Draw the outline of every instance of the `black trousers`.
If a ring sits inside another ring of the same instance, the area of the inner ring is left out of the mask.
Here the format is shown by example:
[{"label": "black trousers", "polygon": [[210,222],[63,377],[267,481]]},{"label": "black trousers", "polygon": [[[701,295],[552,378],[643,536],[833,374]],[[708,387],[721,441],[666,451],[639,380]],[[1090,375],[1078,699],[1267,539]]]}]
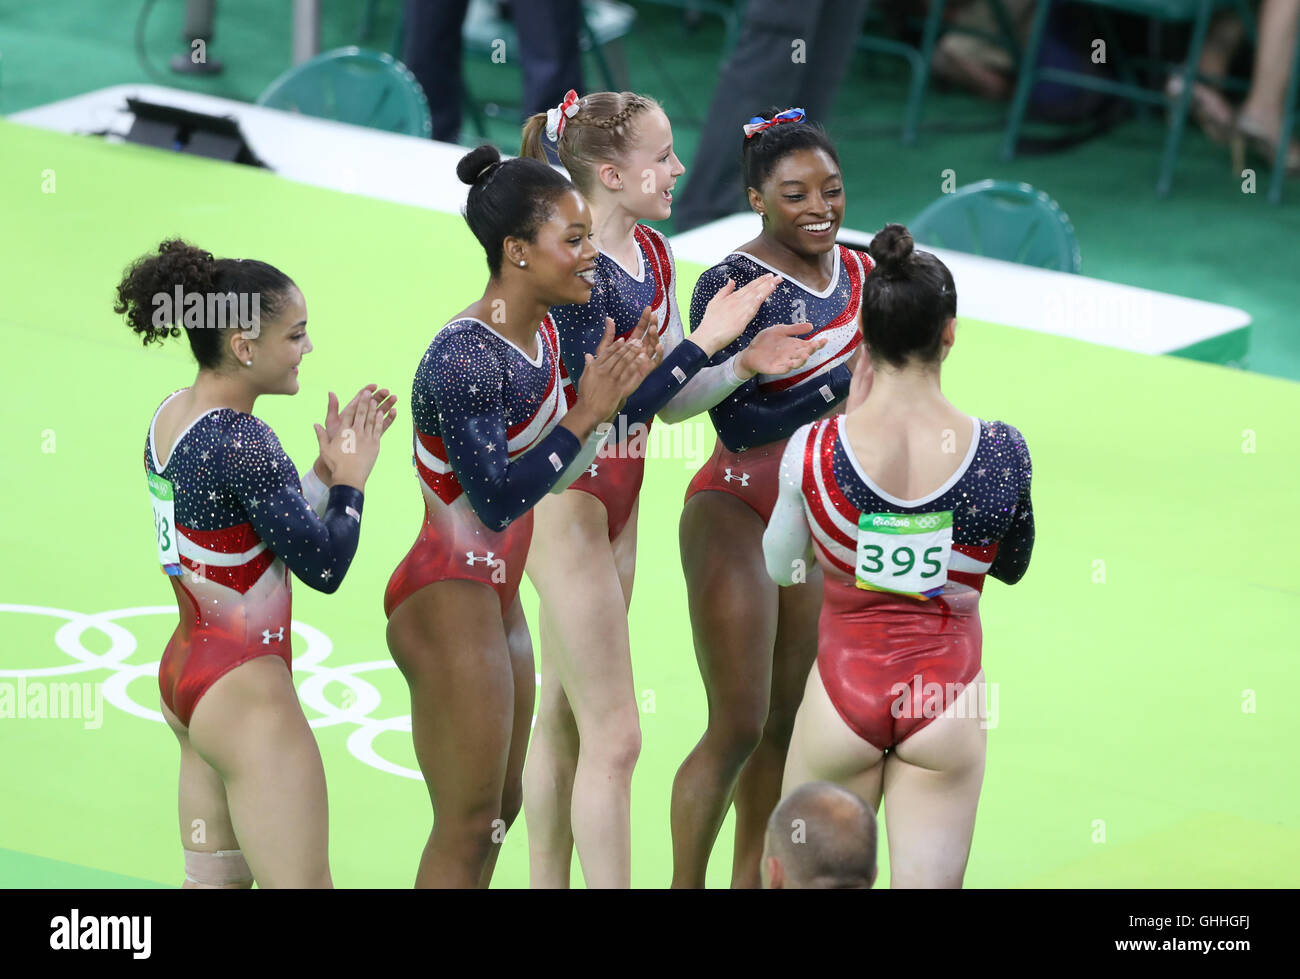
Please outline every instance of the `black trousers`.
[{"label": "black trousers", "polygon": [[686,186],[674,208],[674,228],[680,232],[748,208],[741,177],[742,126],[752,117],[773,108],[803,107],[810,121],[825,123],[844,73],[855,50],[868,0],[750,0],[736,47],[722,65],[698,149],[685,177]]},{"label": "black trousers", "polygon": [[[463,59],[462,30],[469,0],[405,0],[405,36],[402,59],[421,84],[431,107],[434,139],[455,143],[459,136],[465,90],[461,74]],[[529,115],[558,105],[568,88],[583,92],[581,57],[578,41],[581,12],[578,0],[517,0],[511,11],[519,38],[518,51],[505,50],[506,63],[520,65],[523,76],[525,114]]]}]

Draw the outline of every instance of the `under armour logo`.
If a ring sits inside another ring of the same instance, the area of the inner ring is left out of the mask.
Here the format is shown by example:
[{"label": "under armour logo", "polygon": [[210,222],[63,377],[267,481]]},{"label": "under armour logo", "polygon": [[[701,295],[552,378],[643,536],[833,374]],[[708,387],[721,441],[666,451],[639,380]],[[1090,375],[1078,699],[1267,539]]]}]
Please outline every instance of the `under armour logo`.
[{"label": "under armour logo", "polygon": [[586,471],[590,476],[594,478],[597,476],[597,472],[598,464],[593,462],[587,469]]},{"label": "under armour logo", "polygon": [[725,469],[724,481],[729,482],[734,480],[738,480],[743,488],[748,486],[749,474],[745,473],[735,476],[730,468]]},{"label": "under armour logo", "polygon": [[485,564],[489,565],[493,562],[494,556],[494,552],[488,551],[484,557],[477,557],[473,551],[467,551],[467,565],[472,566],[480,561]]},{"label": "under armour logo", "polygon": [[281,625],[277,633],[273,633],[268,629],[264,629],[262,633],[262,644],[269,644],[273,639],[277,641],[282,641],[284,637],[284,627]]}]

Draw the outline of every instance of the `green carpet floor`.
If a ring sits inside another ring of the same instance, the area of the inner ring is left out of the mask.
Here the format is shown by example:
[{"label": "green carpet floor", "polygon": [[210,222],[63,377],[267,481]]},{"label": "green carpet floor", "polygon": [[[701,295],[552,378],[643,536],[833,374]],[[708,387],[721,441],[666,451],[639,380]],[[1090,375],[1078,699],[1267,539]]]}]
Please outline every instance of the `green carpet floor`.
[{"label": "green carpet floor", "polygon": [[[1151,357],[966,319],[943,373],[946,393],[967,412],[1018,425],[1033,452],[1037,541],[1030,573],[1012,589],[990,580],[981,604],[985,671],[998,690],[968,886],[1291,886],[1300,852],[1300,786],[1288,775],[1300,720],[1291,704],[1300,595],[1293,564],[1300,528],[1284,516],[1293,502],[1300,388],[1291,382],[1173,357]],[[0,212],[26,233],[0,236],[0,270],[25,270],[1,308],[0,458],[5,459],[7,520],[0,522],[0,687],[56,682],[103,683],[98,716],[0,716],[0,885],[176,886],[183,871],[176,818],[176,742],[163,723],[140,712],[157,709],[156,663],[176,620],[174,600],[155,559],[140,453],[149,418],[163,397],[195,376],[184,341],[147,351],[110,308],[121,267],[177,228],[216,253],[266,257],[296,279],[306,296],[314,351],[303,364],[301,394],[256,405],[301,468],[316,452],[312,429],[331,389],[345,393],[372,379],[404,392],[432,333],[481,288],[484,263],[460,217],[289,183],[263,171],[0,123]],[[332,870],[340,887],[409,887],[431,818],[425,785],[381,765],[414,768],[407,689],[386,650],[381,599],[386,581],[414,538],[423,512],[410,465],[408,405],[366,486],[366,523],[357,557],[336,596],[294,588],[296,678],[322,751],[329,788]],[[644,744],[633,783],[633,884],[658,888],[669,880],[668,800],[674,772],[705,727],[706,703],[693,655],[676,534],[684,489],[713,444],[707,418],[662,430],[681,437],[648,459],[639,519],[637,585],[629,622]],[[507,835],[494,884],[527,884],[526,826]],[[730,879],[730,819],[709,866],[711,887]],[[58,193],[42,194],[33,174],[57,168]],[[680,300],[702,269],[683,262]],[[526,615],[536,624],[536,593],[521,591]],[[447,243],[430,263],[430,241]]]},{"label": "green carpet floor", "polygon": [[[1300,380],[1300,334],[1294,320],[1300,289],[1295,272],[1300,251],[1300,182],[1293,181],[1281,208],[1266,202],[1267,167],[1260,166],[1260,193],[1243,194],[1226,150],[1210,144],[1193,126],[1184,143],[1171,199],[1155,199],[1154,185],[1164,134],[1162,126],[1131,121],[1071,151],[1002,163],[997,157],[1005,108],[967,95],[930,90],[923,131],[915,147],[903,147],[898,139],[906,86],[897,60],[862,54],[851,68],[830,123],[848,176],[848,226],[873,231],[888,221],[907,221],[940,194],[943,171],[953,169],[958,185],[986,178],[1025,180],[1058,199],[1077,228],[1087,275],[1241,307],[1255,319],[1248,368]],[[41,0],[0,0],[0,113],[8,113],[113,84],[151,80],[136,59],[133,41],[140,0]],[[146,29],[146,55],[162,83],[250,101],[290,62],[291,3],[260,0],[222,0],[211,55],[225,61],[225,74],[202,82],[170,74],[164,65],[180,49],[183,0],[159,0]],[[688,31],[678,10],[637,2],[639,20],[625,45],[631,88],[659,97],[673,120],[680,156],[689,168],[714,81],[723,31],[717,18],[706,18]],[[486,58],[465,67],[471,88],[479,98],[518,105],[520,80],[514,65],[491,65]],[[359,41],[364,0],[323,4],[322,48]],[[379,0],[371,47],[389,47],[401,8],[400,0]],[[517,125],[509,109],[490,123],[490,135],[506,149],[517,146]],[[589,87],[600,77],[589,64]]]}]

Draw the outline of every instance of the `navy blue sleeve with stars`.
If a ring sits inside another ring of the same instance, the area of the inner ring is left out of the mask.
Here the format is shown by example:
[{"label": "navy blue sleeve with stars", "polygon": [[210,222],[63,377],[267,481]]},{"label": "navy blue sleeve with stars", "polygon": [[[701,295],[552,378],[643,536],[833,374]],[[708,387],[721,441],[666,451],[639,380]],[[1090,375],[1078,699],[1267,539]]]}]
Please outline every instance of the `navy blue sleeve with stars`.
[{"label": "navy blue sleeve with stars", "polygon": [[303,496],[295,467],[269,426],[252,415],[231,413],[233,420],[225,432],[218,471],[226,474],[226,490],[242,507],[257,534],[303,583],[324,593],[332,593],[340,586],[358,547],[363,494],[353,486],[332,486],[323,518],[317,515]]},{"label": "navy blue sleeve with stars", "polygon": [[[488,526],[500,530],[527,512],[545,496],[582,449],[582,443],[569,430],[557,424],[539,441],[511,460],[509,451],[505,378],[502,363],[492,353],[485,353],[481,342],[473,331],[447,328],[437,336],[416,379],[417,395],[423,395],[426,414],[430,399],[436,410],[436,427],[417,417],[416,422],[422,432],[434,428],[443,442],[449,462],[476,515]],[[562,393],[559,402],[562,415],[564,402]],[[419,390],[427,383],[429,394]]]},{"label": "navy blue sleeve with stars", "polygon": [[[645,307],[653,308],[656,285],[653,272],[647,268],[642,282],[630,276],[607,255],[599,253],[596,260],[596,277],[588,303],[553,307],[550,312],[559,332],[562,356],[567,373],[576,390],[585,366],[585,354],[595,355],[604,334],[606,316],[615,320],[615,338],[633,339],[633,332]],[[626,433],[632,424],[643,424],[655,416],[708,361],[704,351],[695,343],[680,342],[665,353],[663,361],[650,372],[626,401],[619,418],[613,420],[613,433]],[[664,343],[666,323],[658,323],[657,328]]]},{"label": "navy blue sleeve with stars", "polygon": [[[843,363],[817,378],[817,384],[805,383],[780,391],[760,392],[758,377],[751,378],[709,411],[720,440],[728,450],[735,452],[789,438],[795,430],[823,416],[829,408],[848,396],[853,374]],[[697,329],[709,302],[731,277],[739,288],[752,279],[755,273],[766,271],[751,263],[735,264],[724,262],[709,269],[701,275],[694,288],[690,311],[691,329]],[[744,349],[763,328],[779,323],[776,319],[766,323],[768,302],[759,312],[738,338],[710,358],[709,366],[723,363]],[[831,397],[828,401],[822,387],[829,387]]]},{"label": "navy blue sleeve with stars", "polygon": [[1032,475],[1032,465],[1027,445],[1022,434],[1012,426],[1004,425],[1006,438],[1016,462],[1015,476],[1020,484],[1019,496],[1012,513],[1009,527],[1001,539],[998,550],[988,573],[1004,583],[1013,584],[1018,583],[1027,571],[1035,538],[1035,527],[1030,491]]}]

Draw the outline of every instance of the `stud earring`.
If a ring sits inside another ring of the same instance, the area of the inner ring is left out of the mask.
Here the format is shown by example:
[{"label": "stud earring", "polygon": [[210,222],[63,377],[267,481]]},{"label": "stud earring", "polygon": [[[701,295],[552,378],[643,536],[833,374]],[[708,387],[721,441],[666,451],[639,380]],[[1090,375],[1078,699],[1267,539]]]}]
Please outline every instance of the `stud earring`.
[{"label": "stud earring", "polygon": [[526,261],[520,261],[519,263],[519,267],[523,268],[527,265]]},{"label": "stud earring", "polygon": [[245,362],[246,366],[252,366],[252,361],[250,360],[246,360]]}]

